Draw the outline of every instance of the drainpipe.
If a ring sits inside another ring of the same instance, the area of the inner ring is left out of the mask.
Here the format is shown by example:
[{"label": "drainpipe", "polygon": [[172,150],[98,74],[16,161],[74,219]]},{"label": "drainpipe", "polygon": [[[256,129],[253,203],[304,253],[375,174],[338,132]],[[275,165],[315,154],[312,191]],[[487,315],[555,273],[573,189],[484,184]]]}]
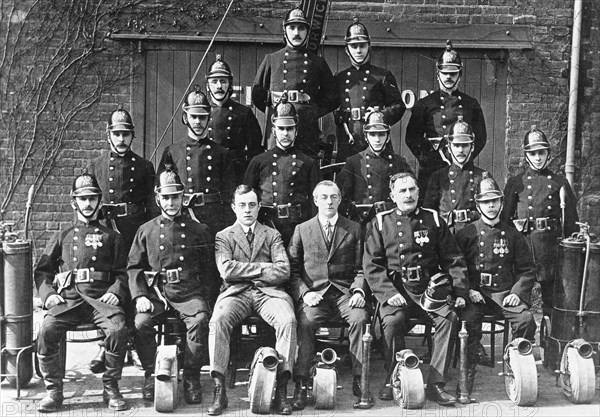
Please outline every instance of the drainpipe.
[{"label": "drainpipe", "polygon": [[571,55],[569,93],[569,109],[568,120],[567,143],[565,169],[566,177],[572,188],[574,184],[575,162],[575,142],[577,115],[578,93],[579,64],[580,60],[581,27],[582,17],[582,0],[574,0],[574,14]]}]

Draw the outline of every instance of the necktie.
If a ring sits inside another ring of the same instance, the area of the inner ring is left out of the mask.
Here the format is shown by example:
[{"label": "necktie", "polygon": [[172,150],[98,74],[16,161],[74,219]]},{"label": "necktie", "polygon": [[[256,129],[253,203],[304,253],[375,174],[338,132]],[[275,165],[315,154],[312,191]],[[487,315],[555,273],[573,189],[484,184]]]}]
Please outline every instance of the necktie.
[{"label": "necktie", "polygon": [[325,236],[328,244],[330,244],[332,239],[332,234],[331,225],[329,221],[327,221],[325,227]]},{"label": "necktie", "polygon": [[248,243],[252,246],[254,234],[253,235],[252,229],[249,229],[247,233],[247,237]]}]

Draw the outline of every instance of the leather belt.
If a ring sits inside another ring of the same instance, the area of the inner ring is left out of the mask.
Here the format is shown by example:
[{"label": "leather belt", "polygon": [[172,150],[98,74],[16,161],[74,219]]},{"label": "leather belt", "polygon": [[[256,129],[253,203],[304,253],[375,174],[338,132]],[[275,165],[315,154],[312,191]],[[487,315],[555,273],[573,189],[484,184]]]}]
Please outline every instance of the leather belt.
[{"label": "leather belt", "polygon": [[[298,90],[287,90],[288,102],[295,103],[306,104],[310,104],[311,97],[307,94]],[[284,92],[279,92],[271,91],[271,97],[272,105],[275,106],[280,100]]]},{"label": "leather belt", "polygon": [[453,220],[458,223],[468,223],[468,222],[476,220],[477,218],[475,215],[477,212],[467,209],[463,209],[459,210],[453,210],[452,213]]},{"label": "leather belt", "polygon": [[81,268],[73,271],[75,279],[75,283],[79,284],[80,283],[88,283],[97,281],[110,282],[111,280],[111,275],[109,272],[93,271],[88,268]]},{"label": "leather belt", "polygon": [[180,271],[177,269],[169,269],[164,272],[160,273],[161,281],[164,284],[170,284],[179,283],[181,282],[180,277]]},{"label": "leather belt", "polygon": [[494,278],[498,278],[498,274],[485,273],[483,272],[481,273],[480,274],[480,286],[484,287],[488,287],[495,286],[494,282]]},{"label": "leather belt", "polygon": [[440,147],[440,146],[444,139],[444,137],[427,137],[426,139],[428,140],[431,145],[433,149],[433,150],[437,151]]},{"label": "leather belt", "polygon": [[539,230],[537,231],[546,230],[555,230],[559,228],[560,224],[559,220],[547,217],[541,218],[536,218],[533,223],[531,227],[532,230]]},{"label": "leather belt", "polygon": [[102,207],[104,216],[108,219],[112,219],[120,217],[124,217],[129,215],[133,215],[141,211],[145,211],[145,207],[139,205],[134,203],[103,203]]},{"label": "leather belt", "polygon": [[354,121],[359,121],[363,120],[364,113],[364,109],[360,108],[356,107],[358,108],[351,108],[350,110],[351,120]]},{"label": "leather belt", "polygon": [[188,193],[184,194],[183,207],[198,207],[203,206],[207,204],[214,203],[222,203],[222,200],[220,192],[215,193]]},{"label": "leather belt", "polygon": [[275,216],[280,219],[288,219],[292,221],[302,220],[302,209],[300,204],[293,205],[289,204],[283,204],[281,205],[275,205],[271,206],[265,205],[261,205],[261,207],[269,210],[270,215]]},{"label": "leather belt", "polygon": [[403,282],[417,282],[422,281],[420,280],[426,276],[420,265],[415,267],[403,267],[400,272],[401,277]]}]

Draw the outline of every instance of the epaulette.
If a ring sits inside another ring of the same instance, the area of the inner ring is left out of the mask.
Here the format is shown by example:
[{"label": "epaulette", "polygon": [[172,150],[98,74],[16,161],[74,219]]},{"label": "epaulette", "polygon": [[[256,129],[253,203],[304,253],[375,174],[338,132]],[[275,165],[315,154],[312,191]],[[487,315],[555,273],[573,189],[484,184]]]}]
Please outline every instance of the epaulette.
[{"label": "epaulette", "polygon": [[440,227],[440,224],[439,215],[437,211],[432,209],[422,207],[421,209],[424,210],[431,212],[432,214],[437,227]]},{"label": "epaulette", "polygon": [[395,209],[391,209],[389,210],[383,211],[376,214],[376,217],[378,226],[378,230],[381,232],[383,228],[383,216],[391,213],[395,211]]}]

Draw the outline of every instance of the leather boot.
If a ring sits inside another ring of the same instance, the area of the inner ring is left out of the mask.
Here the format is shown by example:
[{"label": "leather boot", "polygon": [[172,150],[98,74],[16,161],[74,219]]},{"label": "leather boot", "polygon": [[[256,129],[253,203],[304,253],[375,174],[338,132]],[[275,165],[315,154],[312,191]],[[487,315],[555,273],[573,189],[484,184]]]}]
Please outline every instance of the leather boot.
[{"label": "leather boot", "polygon": [[154,399],[155,384],[154,377],[152,371],[145,371],[145,377],[144,384],[142,388],[142,397],[144,400],[153,401]]},{"label": "leather boot", "polygon": [[432,384],[428,384],[427,389],[428,399],[436,402],[440,405],[444,406],[448,406],[456,404],[457,400],[455,397],[448,393],[444,389],[444,383],[434,383]]},{"label": "leather boot", "polygon": [[293,399],[291,404],[293,410],[302,410],[306,407],[307,401],[307,384],[308,382],[306,378],[298,378],[295,383],[295,387]]},{"label": "leather boot", "polygon": [[278,414],[284,415],[288,415],[292,414],[292,405],[288,402],[287,395],[287,385],[289,378],[288,374],[283,374],[278,377],[277,381],[277,385],[275,395],[273,402],[273,406]]},{"label": "leather boot", "polygon": [[38,409],[39,413],[48,413],[60,411],[64,399],[63,394],[63,384],[62,377],[63,371],[61,367],[60,359],[58,354],[52,355],[38,355],[40,367],[46,389],[47,395],[40,401]]},{"label": "leather boot", "polygon": [[478,363],[483,366],[494,368],[494,364],[491,358],[486,351],[484,347],[481,343],[478,343],[475,348],[475,354],[477,362]]},{"label": "leather boot", "polygon": [[359,375],[354,375],[353,378],[352,385],[352,389],[353,395],[360,398],[362,394],[361,383],[361,376]]},{"label": "leather boot", "polygon": [[123,411],[129,409],[129,406],[123,397],[119,390],[118,381],[114,379],[109,380],[103,380],[103,399],[105,403],[107,403],[109,409],[117,411]]},{"label": "leather boot", "polygon": [[226,393],[225,380],[222,375],[214,378],[215,384],[213,402],[207,409],[207,415],[218,415],[222,414],[223,410],[227,408],[228,404],[228,399]]},{"label": "leather boot", "polygon": [[106,370],[105,361],[105,348],[103,342],[98,343],[99,349],[96,355],[90,362],[88,367],[91,372],[95,374],[102,373]]},{"label": "leather boot", "polygon": [[184,371],[183,379],[184,397],[187,404],[200,404],[202,401],[202,397],[201,386],[200,382],[199,371],[192,373],[187,373]]}]

